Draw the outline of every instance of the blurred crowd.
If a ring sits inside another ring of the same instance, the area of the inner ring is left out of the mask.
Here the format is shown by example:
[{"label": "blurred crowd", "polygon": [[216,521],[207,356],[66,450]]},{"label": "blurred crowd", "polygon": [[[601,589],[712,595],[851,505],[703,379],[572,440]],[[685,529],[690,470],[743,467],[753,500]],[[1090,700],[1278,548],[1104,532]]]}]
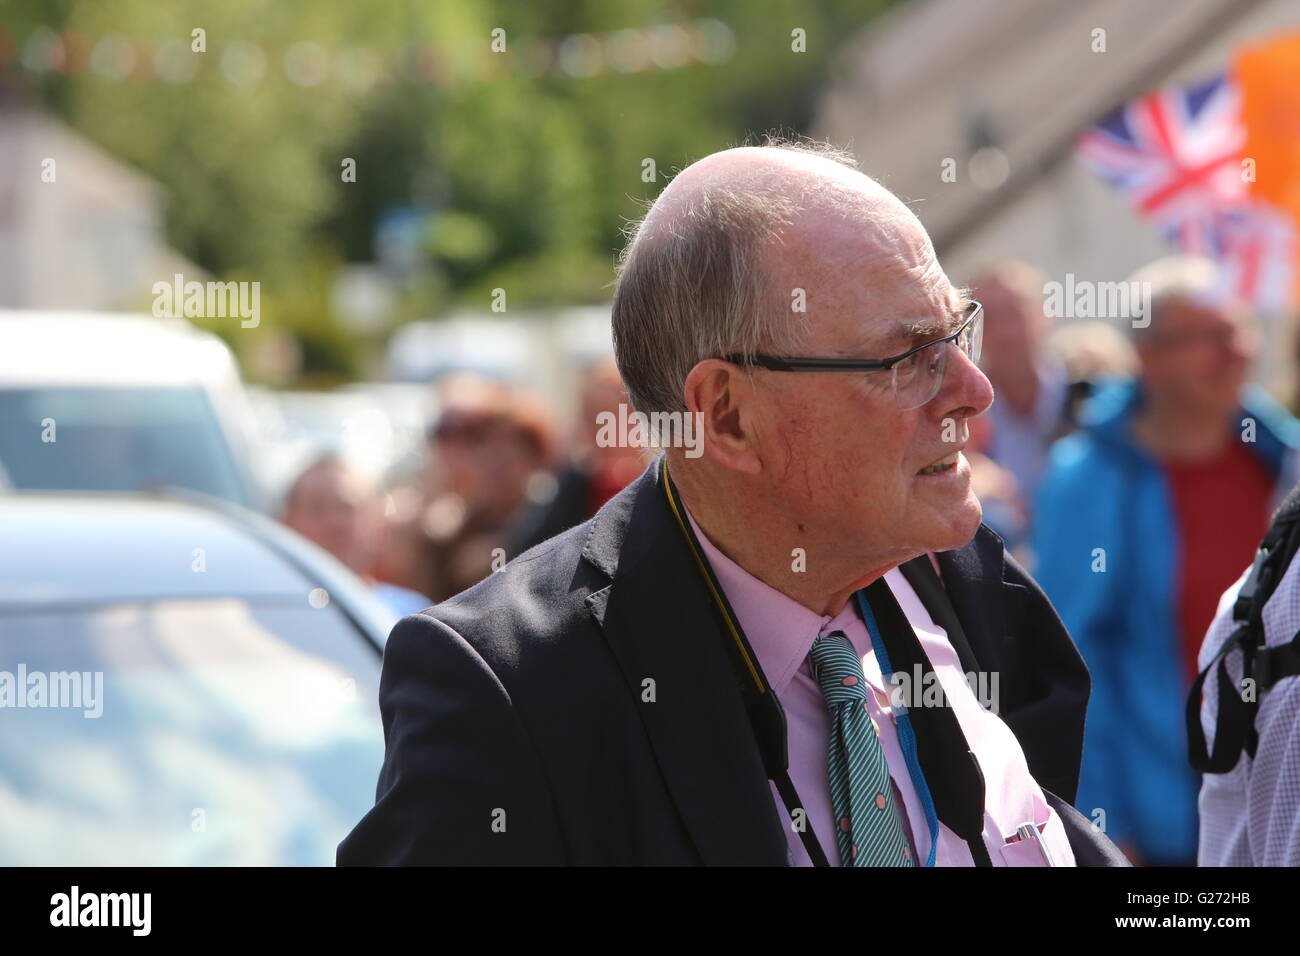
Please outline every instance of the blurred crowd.
[{"label": "blurred crowd", "polygon": [[[996,390],[991,412],[972,421],[967,454],[986,521],[1032,571],[1059,611],[1091,670],[1093,685],[1078,806],[1100,823],[1137,863],[1194,865],[1197,845],[1197,776],[1188,768],[1183,709],[1202,641],[1221,595],[1250,563],[1273,508],[1295,479],[1296,419],[1249,380],[1260,339],[1249,312],[1217,297],[1214,265],[1182,256],[1153,264],[1133,278],[1151,285],[1149,323],[1087,319],[1055,327],[1044,311],[1045,275],[1024,261],[996,261],[967,278],[974,297],[985,305],[983,367]],[[584,369],[577,415],[563,433],[546,401],[517,386],[460,372],[434,383],[440,412],[428,429],[421,464],[387,487],[378,487],[335,455],[325,454],[295,477],[283,498],[283,521],[336,556],[366,580],[396,616],[456,595],[535,544],[585,520],[645,467],[642,450],[597,446],[597,417],[626,401],[614,362],[607,358]]]},{"label": "blurred crowd", "polygon": [[607,357],[583,369],[577,414],[565,430],[546,401],[521,386],[469,373],[449,374],[434,384],[439,412],[426,431],[423,452],[417,465],[383,486],[333,450],[326,450],[290,481],[282,497],[280,516],[284,523],[325,549],[368,582],[394,615],[411,613],[459,593],[532,546],[582,522],[641,472],[645,464],[640,448],[600,447],[595,440],[598,416],[626,401],[614,361]]},{"label": "blurred crowd", "polygon": [[1296,480],[1297,421],[1250,378],[1260,347],[1260,330],[1249,310],[1222,297],[1217,266],[1207,260],[1175,256],[1152,264],[1131,277],[1150,291],[1150,308],[1142,321],[1084,321],[1053,329],[1044,314],[1044,276],[1023,262],[998,262],[969,281],[986,311],[984,369],[995,387],[995,404],[974,426],[972,464],[987,523],[1000,532],[1050,597],[1090,669],[1092,684],[1077,806],[1121,845],[1132,861],[1150,865],[1196,865],[1199,779],[1189,766],[1183,707],[1197,671],[1197,657],[1222,595],[1251,563],[1275,507]]}]

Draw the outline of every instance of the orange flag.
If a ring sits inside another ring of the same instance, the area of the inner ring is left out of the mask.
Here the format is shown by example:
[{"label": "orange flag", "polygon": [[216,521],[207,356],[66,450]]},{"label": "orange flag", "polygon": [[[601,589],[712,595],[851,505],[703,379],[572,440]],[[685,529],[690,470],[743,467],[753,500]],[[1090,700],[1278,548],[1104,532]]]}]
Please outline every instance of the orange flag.
[{"label": "orange flag", "polygon": [[[1287,215],[1295,228],[1300,229],[1300,32],[1275,36],[1260,43],[1241,48],[1237,53],[1234,70],[1242,95],[1242,117],[1247,132],[1243,171],[1252,197]],[[1292,268],[1293,303],[1300,302],[1300,241],[1294,244]]]}]

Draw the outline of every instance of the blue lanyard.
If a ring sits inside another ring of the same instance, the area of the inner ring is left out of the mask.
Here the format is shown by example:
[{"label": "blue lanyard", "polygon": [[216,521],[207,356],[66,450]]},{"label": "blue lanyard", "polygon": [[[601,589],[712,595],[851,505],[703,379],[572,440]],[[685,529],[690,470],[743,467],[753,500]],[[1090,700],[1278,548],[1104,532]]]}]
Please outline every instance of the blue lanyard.
[{"label": "blue lanyard", "polygon": [[[936,810],[920,764],[915,735],[906,709],[894,707],[894,716],[901,746],[913,785],[924,810],[931,840],[928,858],[924,865],[931,868],[935,865],[938,829],[939,824]],[[861,615],[869,633],[882,677],[888,685],[892,685],[893,671],[877,621],[862,589],[855,593],[855,598]]]}]

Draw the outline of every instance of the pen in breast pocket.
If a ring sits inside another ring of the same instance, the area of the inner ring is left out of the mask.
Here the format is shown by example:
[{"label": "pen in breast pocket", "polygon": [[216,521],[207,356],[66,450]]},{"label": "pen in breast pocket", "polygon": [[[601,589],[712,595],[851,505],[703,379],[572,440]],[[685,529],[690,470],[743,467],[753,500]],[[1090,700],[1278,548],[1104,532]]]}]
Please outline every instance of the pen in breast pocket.
[{"label": "pen in breast pocket", "polygon": [[1037,826],[1031,823],[1023,823],[1017,829],[1017,834],[1022,841],[1033,841],[1037,846],[1045,861],[1047,866],[1052,867],[1056,866],[1046,842]]}]

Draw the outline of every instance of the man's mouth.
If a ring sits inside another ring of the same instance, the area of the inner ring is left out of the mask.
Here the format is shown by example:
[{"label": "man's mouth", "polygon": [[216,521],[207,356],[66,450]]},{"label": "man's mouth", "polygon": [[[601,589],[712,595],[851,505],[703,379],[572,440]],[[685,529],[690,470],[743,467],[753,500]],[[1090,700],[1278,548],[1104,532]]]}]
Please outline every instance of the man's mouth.
[{"label": "man's mouth", "polygon": [[921,469],[918,473],[920,475],[928,475],[939,474],[950,471],[955,470],[958,461],[960,456],[959,452],[950,455],[933,464]]}]

